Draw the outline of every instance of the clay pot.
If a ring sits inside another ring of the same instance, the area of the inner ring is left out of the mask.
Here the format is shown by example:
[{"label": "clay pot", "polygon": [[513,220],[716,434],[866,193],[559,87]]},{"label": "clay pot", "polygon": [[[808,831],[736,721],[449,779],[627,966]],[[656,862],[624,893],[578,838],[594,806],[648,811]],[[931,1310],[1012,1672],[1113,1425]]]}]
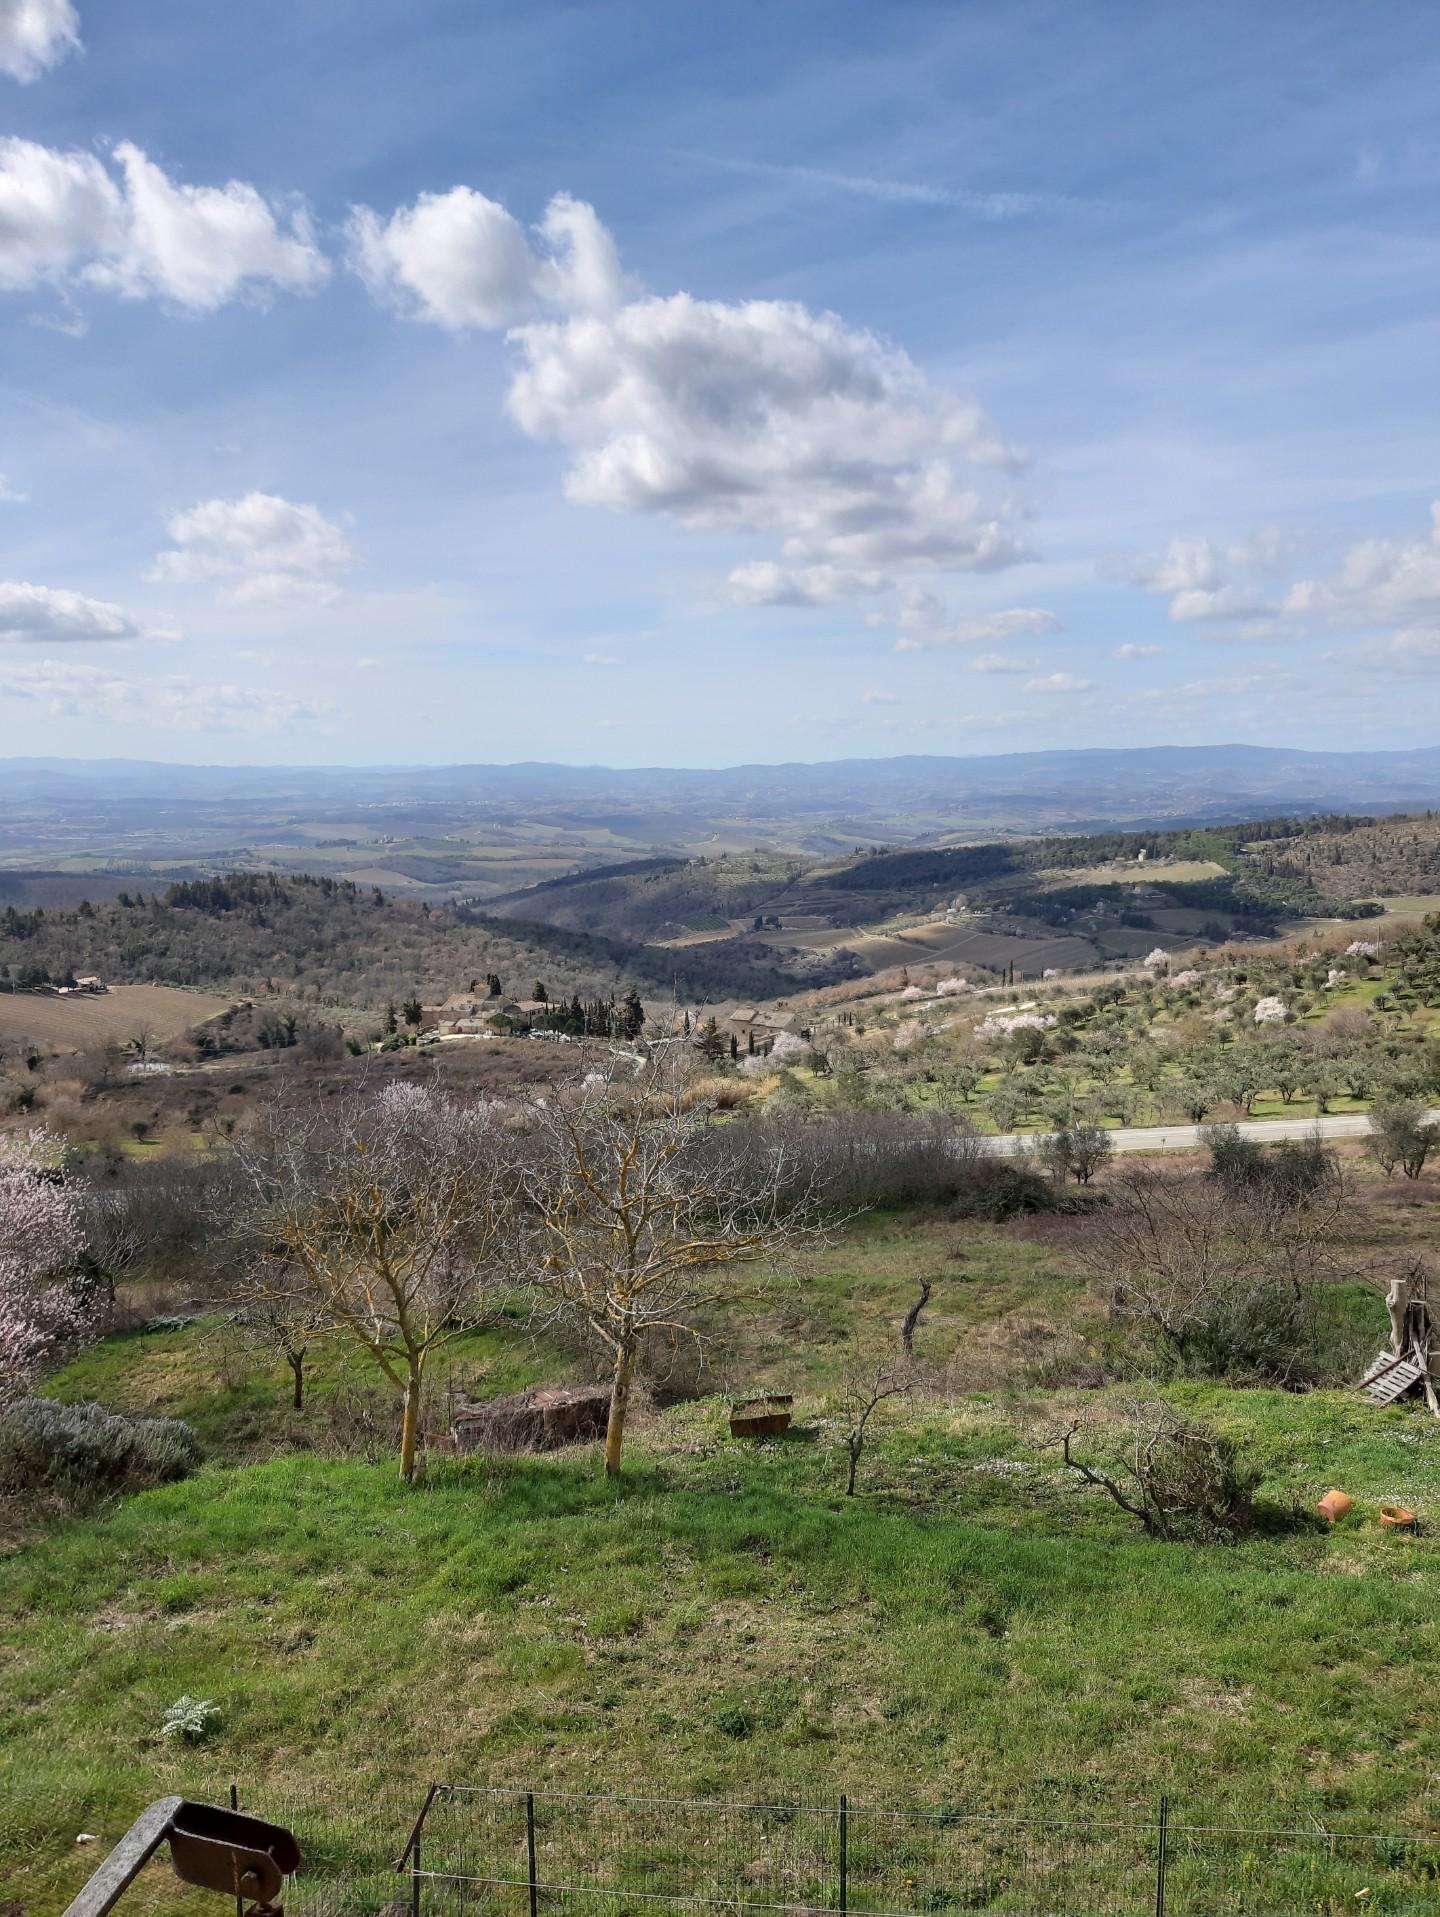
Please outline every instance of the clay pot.
[{"label": "clay pot", "polygon": [[1380,1522],[1383,1528],[1406,1531],[1413,1530],[1416,1524],[1416,1514],[1412,1511],[1394,1504],[1382,1504],[1379,1508]]},{"label": "clay pot", "polygon": [[1318,1502],[1316,1508],[1319,1514],[1329,1523],[1333,1524],[1350,1512],[1353,1507],[1353,1500],[1349,1495],[1338,1489],[1330,1489]]}]

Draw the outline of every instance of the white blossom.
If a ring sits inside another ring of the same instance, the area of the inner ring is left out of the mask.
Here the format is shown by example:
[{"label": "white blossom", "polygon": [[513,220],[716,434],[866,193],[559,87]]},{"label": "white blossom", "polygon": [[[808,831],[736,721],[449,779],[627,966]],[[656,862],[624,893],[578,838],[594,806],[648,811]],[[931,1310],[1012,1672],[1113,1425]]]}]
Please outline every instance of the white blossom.
[{"label": "white blossom", "polygon": [[993,1012],[976,1027],[976,1037],[982,1040],[992,1040],[1009,1036],[1017,1031],[1028,1030],[1042,1031],[1053,1027],[1058,1022],[1054,1016],[1027,1010]]},{"label": "white blossom", "polygon": [[1255,1007],[1253,1017],[1256,1024],[1284,1022],[1288,1015],[1287,1007],[1279,996],[1272,995],[1260,998]]},{"label": "white blossom", "polygon": [[956,974],[940,980],[935,987],[936,995],[942,997],[962,994],[974,990],[972,984],[961,975]]},{"label": "white blossom", "polygon": [[1382,948],[1380,942],[1355,939],[1345,949],[1345,956],[1372,959],[1378,958],[1381,954]]}]

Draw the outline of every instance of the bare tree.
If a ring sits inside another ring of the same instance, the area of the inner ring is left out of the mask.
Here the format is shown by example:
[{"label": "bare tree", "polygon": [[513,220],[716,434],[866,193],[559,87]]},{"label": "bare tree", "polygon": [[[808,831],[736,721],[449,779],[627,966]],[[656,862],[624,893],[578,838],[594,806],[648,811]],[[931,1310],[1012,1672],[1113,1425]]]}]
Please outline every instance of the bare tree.
[{"label": "bare tree", "polygon": [[705,1312],[736,1292],[735,1268],[778,1255],[818,1230],[818,1212],[808,1183],[795,1180],[782,1140],[742,1143],[732,1129],[717,1125],[707,1102],[690,1103],[688,1060],[668,1055],[632,1064],[615,1061],[570,1092],[556,1092],[535,1109],[534,1152],[523,1179],[542,1305],[591,1335],[609,1359],[611,1390],[604,1458],[606,1474],[618,1474],[637,1358],[647,1334],[705,1337]]},{"label": "bare tree", "polygon": [[1241,1195],[1207,1179],[1133,1168],[1113,1181],[1110,1205],[1092,1217],[1074,1242],[1077,1261],[1109,1295],[1113,1315],[1147,1330],[1182,1369],[1216,1372],[1247,1369],[1283,1382],[1302,1374],[1308,1349],[1313,1285],[1331,1270],[1334,1240],[1348,1204],[1348,1189],[1339,1174],[1321,1184],[1306,1203],[1297,1203],[1290,1191],[1261,1184]]},{"label": "bare tree", "polygon": [[248,1279],[251,1298],[295,1322],[351,1337],[372,1359],[403,1402],[399,1468],[407,1482],[415,1475],[422,1380],[432,1353],[488,1314],[491,1276],[513,1229],[516,1178],[498,1118],[491,1106],[461,1105],[431,1089],[395,1083],[377,1094],[362,1086],[344,1098],[302,1108],[272,1107],[236,1147],[251,1191],[245,1223],[252,1252]]},{"label": "bare tree", "polygon": [[907,1312],[902,1324],[901,1333],[902,1348],[908,1361],[914,1361],[914,1336],[921,1317],[931,1298],[933,1285],[929,1278],[922,1277],[918,1281],[918,1296]]},{"label": "bare tree", "polygon": [[842,1383],[842,1408],[846,1426],[844,1440],[847,1457],[846,1496],[855,1494],[859,1466],[869,1434],[870,1421],[881,1404],[914,1391],[917,1381],[916,1369],[908,1353],[900,1357],[868,1355],[856,1348],[847,1364]]},{"label": "bare tree", "polygon": [[243,1298],[232,1314],[232,1322],[279,1356],[290,1371],[292,1408],[298,1412],[304,1408],[305,1368],[311,1342],[324,1331],[326,1314],[315,1299],[307,1294],[276,1290],[261,1290]]}]

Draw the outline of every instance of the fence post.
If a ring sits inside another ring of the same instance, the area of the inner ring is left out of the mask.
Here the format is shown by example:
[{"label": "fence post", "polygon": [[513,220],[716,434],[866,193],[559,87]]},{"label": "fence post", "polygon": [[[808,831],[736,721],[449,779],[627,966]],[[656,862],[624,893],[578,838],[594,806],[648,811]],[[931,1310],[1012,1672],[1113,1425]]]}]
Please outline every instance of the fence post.
[{"label": "fence post", "polygon": [[843,1792],[839,1798],[839,1901],[838,1908],[843,1917],[848,1910],[848,1798]]},{"label": "fence post", "polygon": [[411,1852],[412,1867],[411,1880],[411,1917],[419,1917],[421,1902],[422,1837],[417,1835],[414,1840]]},{"label": "fence post", "polygon": [[[229,1788],[230,1808],[234,1811],[238,1811],[239,1803],[238,1782],[232,1781]],[[237,1893],[236,1900],[236,1917],[245,1917],[245,1899]]]},{"label": "fence post", "polygon": [[526,1791],[527,1873],[530,1917],[537,1917],[538,1897],[534,1791]]},{"label": "fence post", "polygon": [[1155,1917],[1164,1917],[1168,1852],[1168,1796],[1162,1795],[1159,1801],[1159,1812],[1157,1836],[1156,1874],[1154,1909]]}]

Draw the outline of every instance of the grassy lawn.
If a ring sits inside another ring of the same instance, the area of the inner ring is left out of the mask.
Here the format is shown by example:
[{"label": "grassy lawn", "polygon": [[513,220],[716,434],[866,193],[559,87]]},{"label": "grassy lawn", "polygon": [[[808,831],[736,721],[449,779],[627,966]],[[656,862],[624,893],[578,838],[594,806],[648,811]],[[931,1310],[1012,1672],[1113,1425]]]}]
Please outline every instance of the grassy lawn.
[{"label": "grassy lawn", "polygon": [[[783,1285],[737,1312],[732,1382],[784,1382],[799,1393],[795,1433],[760,1445],[731,1440],[718,1396],[650,1413],[637,1430],[623,1481],[606,1485],[592,1449],[538,1459],[438,1461],[420,1489],[403,1489],[390,1462],[332,1455],[325,1420],[357,1374],[337,1351],[321,1357],[308,1410],[291,1414],[277,1368],[219,1361],[206,1324],[109,1340],[56,1382],[62,1395],[187,1415],[210,1456],[195,1478],[61,1521],[0,1557],[0,1875],[29,1917],[59,1908],[93,1856],[73,1846],[80,1829],[114,1836],[144,1799],[174,1787],[214,1796],[238,1778],[248,1803],[296,1816],[323,1848],[334,1807],[372,1804],[392,1856],[430,1780],[829,1803],[836,1794],[979,1809],[1150,1815],[1157,1795],[1238,1820],[1424,1829],[1440,1743],[1430,1684],[1440,1656],[1440,1542],[1382,1533],[1375,1505],[1398,1497],[1429,1513],[1440,1498],[1440,1426],[1410,1409],[1374,1410],[1347,1393],[1178,1388],[1176,1396],[1253,1446],[1274,1504],[1306,1507],[1333,1483],[1353,1493],[1357,1511],[1333,1531],[1283,1527],[1231,1548],[1158,1544],[1063,1470],[1045,1439],[1058,1399],[1006,1383],[1003,1360],[977,1388],[965,1365],[1018,1326],[1058,1322],[1082,1339],[1095,1313],[1053,1241],[1038,1235],[906,1215],[865,1219]],[[854,1500],[844,1499],[833,1388],[854,1325],[891,1326],[923,1273],[937,1282],[926,1347],[951,1370],[941,1394],[883,1420]],[[473,1387],[498,1391],[564,1369],[562,1359],[502,1330],[462,1342],[456,1361]],[[158,1735],[166,1707],[185,1691],[221,1709],[202,1747],[179,1750]]]}]

